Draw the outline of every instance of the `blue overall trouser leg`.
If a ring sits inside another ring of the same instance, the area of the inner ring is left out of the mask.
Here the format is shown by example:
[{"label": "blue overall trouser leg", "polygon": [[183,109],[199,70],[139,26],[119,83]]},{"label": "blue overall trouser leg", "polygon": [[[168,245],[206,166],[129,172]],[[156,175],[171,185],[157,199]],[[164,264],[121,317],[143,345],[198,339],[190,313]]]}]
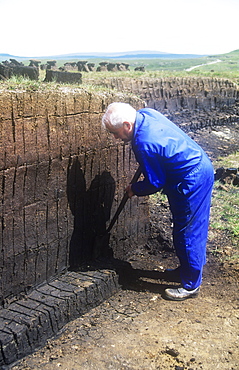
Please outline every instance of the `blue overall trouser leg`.
[{"label": "blue overall trouser leg", "polygon": [[206,262],[206,247],[208,232],[210,209],[212,188],[214,181],[214,172],[210,161],[206,155],[204,155],[199,165],[186,176],[183,181],[167,191],[168,198],[173,218],[173,240],[176,253],[181,265],[180,272],[182,286],[189,290],[197,288],[201,284],[203,267]]}]

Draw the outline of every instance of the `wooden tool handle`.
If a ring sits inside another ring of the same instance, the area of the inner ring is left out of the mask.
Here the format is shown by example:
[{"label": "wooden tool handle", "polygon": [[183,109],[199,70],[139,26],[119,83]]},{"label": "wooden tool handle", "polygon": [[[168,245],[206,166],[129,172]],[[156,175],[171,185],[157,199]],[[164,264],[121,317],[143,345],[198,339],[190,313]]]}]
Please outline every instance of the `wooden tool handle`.
[{"label": "wooden tool handle", "polygon": [[[112,219],[108,228],[107,227],[107,232],[110,232],[113,226],[118,218],[118,217],[123,209],[126,203],[129,198],[128,194],[126,191],[122,199],[118,208],[117,209],[115,214]],[[130,183],[131,184],[136,183],[139,178],[141,174],[141,167],[139,166],[132,179]]]}]

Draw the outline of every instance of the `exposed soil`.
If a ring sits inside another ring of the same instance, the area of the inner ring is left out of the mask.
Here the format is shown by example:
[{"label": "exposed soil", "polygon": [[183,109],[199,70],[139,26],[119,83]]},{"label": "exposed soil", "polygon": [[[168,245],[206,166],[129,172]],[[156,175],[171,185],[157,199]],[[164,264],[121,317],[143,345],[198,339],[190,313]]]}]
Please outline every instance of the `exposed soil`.
[{"label": "exposed soil", "polygon": [[[232,246],[231,239],[226,233],[211,235],[209,230],[208,255],[208,262],[205,267],[202,287],[198,297],[181,302],[166,301],[163,297],[163,292],[166,286],[178,284],[166,280],[162,272],[166,267],[175,268],[178,262],[172,248],[170,215],[167,204],[161,204],[160,211],[156,203],[151,201],[151,218],[152,234],[148,244],[140,248],[125,262],[118,262],[118,268],[122,289],[110,299],[80,318],[68,324],[57,338],[48,341],[47,345],[13,366],[13,370],[32,370],[40,369],[49,370],[62,369],[66,370],[91,369],[99,370],[104,369],[124,370],[153,369],[185,369],[190,370],[239,369],[239,316],[238,285],[239,269],[238,260],[231,259],[222,263],[221,256],[215,253],[216,248],[227,252]],[[239,139],[239,130],[238,126],[222,127],[212,130],[205,129],[192,135],[204,148],[212,159],[228,154],[238,149]]]}]

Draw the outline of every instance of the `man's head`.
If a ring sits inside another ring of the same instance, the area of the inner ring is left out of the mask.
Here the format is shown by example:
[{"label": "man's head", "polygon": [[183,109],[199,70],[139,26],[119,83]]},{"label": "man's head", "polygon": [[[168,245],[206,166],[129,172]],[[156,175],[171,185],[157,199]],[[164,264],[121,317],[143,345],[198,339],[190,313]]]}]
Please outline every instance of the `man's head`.
[{"label": "man's head", "polygon": [[131,105],[124,103],[116,102],[109,105],[102,119],[102,123],[103,127],[113,134],[116,139],[120,139],[126,142],[130,141],[133,136],[134,125],[136,118],[136,111]]}]

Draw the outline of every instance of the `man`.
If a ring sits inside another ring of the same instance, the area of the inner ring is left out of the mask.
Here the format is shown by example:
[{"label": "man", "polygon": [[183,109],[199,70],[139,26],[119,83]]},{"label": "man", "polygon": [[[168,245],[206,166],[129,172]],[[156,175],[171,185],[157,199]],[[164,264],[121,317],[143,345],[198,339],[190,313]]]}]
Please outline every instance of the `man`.
[{"label": "man", "polygon": [[138,111],[128,104],[122,103],[112,103],[108,107],[102,119],[103,126],[118,139],[131,143],[136,159],[141,166],[144,179],[126,187],[129,197],[150,195],[162,189],[167,196],[173,218],[173,242],[180,265],[174,272],[179,273],[181,284],[180,288],[165,289],[166,298],[173,300],[181,300],[197,296],[202,280],[203,267],[206,262],[206,246],[212,189],[214,181],[214,172],[211,162],[202,148],[177,126],[157,111],[149,108],[145,108]]}]

